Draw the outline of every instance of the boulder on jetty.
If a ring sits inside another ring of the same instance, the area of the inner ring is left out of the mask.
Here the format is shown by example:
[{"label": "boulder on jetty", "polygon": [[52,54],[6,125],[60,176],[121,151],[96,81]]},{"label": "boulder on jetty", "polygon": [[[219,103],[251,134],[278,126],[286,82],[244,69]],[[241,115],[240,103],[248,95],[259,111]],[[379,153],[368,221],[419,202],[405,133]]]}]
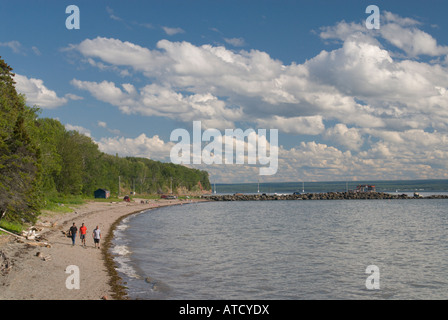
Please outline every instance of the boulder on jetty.
[{"label": "boulder on jetty", "polygon": [[448,195],[432,195],[427,197],[423,197],[420,195],[409,196],[406,194],[393,194],[381,192],[329,192],[325,193],[317,193],[295,194],[280,194],[282,195],[274,194],[240,194],[240,193],[232,195],[204,195],[202,198],[214,201],[259,201],[292,200],[369,200],[378,199],[382,200],[403,199],[448,199]]}]

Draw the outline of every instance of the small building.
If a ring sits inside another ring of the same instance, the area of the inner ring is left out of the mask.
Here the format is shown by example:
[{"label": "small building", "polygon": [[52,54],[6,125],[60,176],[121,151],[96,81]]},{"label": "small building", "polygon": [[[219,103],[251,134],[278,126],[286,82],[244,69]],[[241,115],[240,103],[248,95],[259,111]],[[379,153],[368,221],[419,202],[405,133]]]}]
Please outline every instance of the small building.
[{"label": "small building", "polygon": [[101,198],[108,199],[110,196],[110,191],[109,191],[105,189],[101,189],[101,188],[94,191],[94,197],[97,198]]},{"label": "small building", "polygon": [[356,188],[355,192],[376,192],[376,187],[373,185],[358,185]]}]

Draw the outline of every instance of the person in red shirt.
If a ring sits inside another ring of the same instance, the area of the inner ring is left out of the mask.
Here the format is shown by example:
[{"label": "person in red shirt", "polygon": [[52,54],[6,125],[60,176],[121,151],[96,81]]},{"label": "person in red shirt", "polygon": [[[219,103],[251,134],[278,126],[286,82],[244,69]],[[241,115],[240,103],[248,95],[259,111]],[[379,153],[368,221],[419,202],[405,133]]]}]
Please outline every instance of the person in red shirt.
[{"label": "person in red shirt", "polygon": [[82,225],[80,228],[80,238],[82,242],[82,244],[85,248],[86,246],[86,236],[87,228],[84,224],[83,222]]}]

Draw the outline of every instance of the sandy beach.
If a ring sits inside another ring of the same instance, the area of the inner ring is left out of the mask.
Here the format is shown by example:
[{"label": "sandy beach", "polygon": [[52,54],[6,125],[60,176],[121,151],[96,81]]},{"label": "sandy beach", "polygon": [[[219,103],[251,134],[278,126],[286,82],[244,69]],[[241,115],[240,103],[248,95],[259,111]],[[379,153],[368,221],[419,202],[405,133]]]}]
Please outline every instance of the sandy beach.
[{"label": "sandy beach", "polygon": [[[0,300],[92,300],[117,298],[111,284],[113,277],[107,265],[107,253],[104,245],[107,237],[111,238],[114,223],[131,214],[158,207],[184,204],[188,201],[176,200],[152,200],[147,203],[142,203],[136,198],[134,202],[95,202],[91,201],[75,209],[75,212],[60,214],[43,214],[35,225],[43,229],[37,233],[43,236],[48,246],[38,246],[17,240],[14,236],[4,235],[0,236],[0,253],[4,253],[0,259],[0,263],[8,262],[9,269],[0,273]],[[68,230],[74,221],[78,229],[83,222],[87,227],[86,248],[82,246],[78,234],[75,246],[72,246],[72,240],[62,233]],[[74,273],[66,268],[70,266],[77,266],[79,271],[79,288],[67,288],[66,282],[68,278],[73,277]],[[102,234],[101,249],[95,248],[92,236],[93,229],[98,225]],[[187,200],[197,202],[202,200]]]}]

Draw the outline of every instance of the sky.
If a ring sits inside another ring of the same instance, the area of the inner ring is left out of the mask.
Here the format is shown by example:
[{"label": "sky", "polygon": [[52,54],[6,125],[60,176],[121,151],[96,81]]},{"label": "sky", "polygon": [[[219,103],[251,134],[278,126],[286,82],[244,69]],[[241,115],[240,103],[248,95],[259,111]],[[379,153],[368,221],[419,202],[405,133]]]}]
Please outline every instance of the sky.
[{"label": "sky", "polygon": [[[201,163],[185,165],[208,171],[212,183],[393,180],[448,178],[448,22],[445,17],[448,7],[447,1],[266,1],[262,0],[216,1],[122,1],[0,0],[0,55],[14,70],[17,91],[26,95],[28,105],[38,105],[42,116],[57,119],[69,130],[76,130],[91,137],[104,153],[143,157],[166,162],[172,161],[171,152],[179,142],[170,137],[174,130],[183,129],[191,133],[192,145],[194,121],[200,121],[202,131],[213,130],[224,135],[226,130],[252,129],[258,148],[263,140],[270,151],[279,156],[275,173],[260,176],[260,167],[268,166],[259,159],[252,165],[247,154],[243,164]],[[373,28],[366,23],[374,12],[365,10],[370,5],[376,5],[379,15],[379,28]],[[67,28],[66,20],[73,25],[74,11],[65,11],[70,4],[79,8],[79,28]],[[278,130],[278,142],[273,141],[272,130]],[[250,147],[249,140],[235,142]],[[223,140],[215,139],[216,146]],[[213,149],[217,158],[219,149]]]}]

